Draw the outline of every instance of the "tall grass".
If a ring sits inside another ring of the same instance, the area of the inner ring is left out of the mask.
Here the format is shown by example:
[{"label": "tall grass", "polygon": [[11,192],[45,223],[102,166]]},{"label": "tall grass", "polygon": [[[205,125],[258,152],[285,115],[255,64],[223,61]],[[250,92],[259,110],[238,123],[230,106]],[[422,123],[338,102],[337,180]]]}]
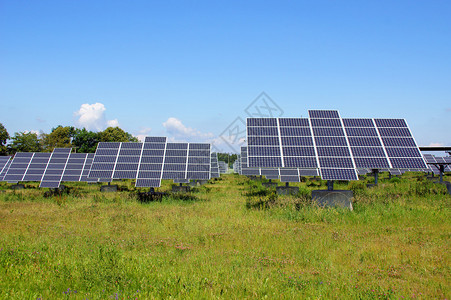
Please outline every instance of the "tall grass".
[{"label": "tall grass", "polygon": [[[229,175],[196,189],[189,196],[169,195],[158,201],[143,203],[137,200],[132,183],[125,181],[119,183],[122,193],[100,193],[97,185],[69,184],[69,193],[45,198],[43,190],[30,188],[23,191],[11,191],[2,183],[0,197],[0,299],[51,299],[69,297],[77,299],[220,298],[357,298],[361,299],[450,298],[450,240],[451,230],[450,197],[442,186],[425,180],[418,174],[412,173],[391,181],[381,175],[379,187],[369,188],[365,185],[369,180],[347,184],[337,183],[335,189],[351,189],[355,192],[354,211],[318,208],[309,198],[312,189],[325,189],[324,183],[309,180],[297,184],[301,192],[296,196],[277,196],[274,191],[264,189],[258,181],[251,181],[241,176]],[[170,191],[170,182],[163,182],[162,191]]]}]

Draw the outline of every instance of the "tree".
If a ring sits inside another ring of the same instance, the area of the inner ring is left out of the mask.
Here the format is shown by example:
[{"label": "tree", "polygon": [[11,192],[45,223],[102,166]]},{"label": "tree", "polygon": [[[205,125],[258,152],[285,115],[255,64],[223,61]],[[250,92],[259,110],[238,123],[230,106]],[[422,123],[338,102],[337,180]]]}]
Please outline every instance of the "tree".
[{"label": "tree", "polygon": [[9,134],[6,129],[3,125],[4,124],[0,123],[0,155],[6,155],[7,153],[6,141],[10,138]]},{"label": "tree", "polygon": [[108,127],[108,128],[104,130],[105,131],[99,133],[100,135],[100,141],[103,142],[138,142],[138,139],[129,133],[125,132],[125,131],[118,127]]},{"label": "tree", "polygon": [[43,142],[43,147],[46,151],[51,152],[55,148],[68,148],[72,147],[72,139],[76,130],[73,126],[68,126],[64,127],[60,125],[59,127],[53,128],[51,134],[43,134],[42,140]]},{"label": "tree", "polygon": [[227,163],[229,163],[229,167],[232,167],[233,165],[233,164],[237,158],[237,154],[219,153],[217,153],[218,157],[218,161],[223,161]]},{"label": "tree", "polygon": [[12,154],[13,154],[17,152],[38,152],[42,151],[41,143],[36,133],[28,132],[21,132],[17,133],[17,131],[14,136],[11,139],[12,142],[8,145],[8,152]]},{"label": "tree", "polygon": [[97,145],[100,140],[100,133],[92,132],[94,131],[89,131],[84,128],[82,129],[76,129],[72,140],[72,144],[75,148],[76,146],[76,151],[82,153],[93,153],[96,151]]}]

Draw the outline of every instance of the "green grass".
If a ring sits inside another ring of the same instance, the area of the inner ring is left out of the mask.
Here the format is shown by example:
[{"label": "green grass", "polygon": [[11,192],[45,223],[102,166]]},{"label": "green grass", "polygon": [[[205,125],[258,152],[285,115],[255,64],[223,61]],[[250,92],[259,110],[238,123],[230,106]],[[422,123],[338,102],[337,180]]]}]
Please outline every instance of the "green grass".
[{"label": "green grass", "polygon": [[[44,198],[44,190],[34,188],[37,184],[30,183],[25,191],[11,191],[4,182],[0,186],[0,299],[116,299],[176,298],[181,299],[240,298],[352,298],[357,299],[450,298],[450,248],[451,227],[450,198],[443,186],[426,181],[421,174],[407,173],[402,178],[389,180],[381,174],[379,187],[367,189],[365,184],[372,178],[357,182],[336,184],[335,189],[352,189],[354,193],[354,211],[317,208],[309,198],[312,189],[325,189],[325,182],[308,181],[297,184],[301,191],[297,196],[276,196],[273,191],[263,189],[260,182],[231,174],[198,188],[188,196],[165,196],[159,201],[142,203],[137,200],[132,182],[120,182],[121,192],[109,194],[99,192],[99,186],[80,183],[68,184],[70,193]],[[168,191],[171,183],[165,182],[159,190]]]}]

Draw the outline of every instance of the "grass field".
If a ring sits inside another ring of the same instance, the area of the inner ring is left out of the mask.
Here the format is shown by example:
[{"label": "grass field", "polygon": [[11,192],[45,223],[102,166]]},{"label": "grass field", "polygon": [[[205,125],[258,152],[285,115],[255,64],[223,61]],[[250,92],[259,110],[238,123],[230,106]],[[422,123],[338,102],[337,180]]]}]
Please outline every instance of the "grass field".
[{"label": "grass field", "polygon": [[[368,189],[363,181],[335,185],[336,189],[352,189],[355,195],[354,211],[318,208],[310,203],[309,194],[312,189],[325,189],[324,182],[308,181],[299,184],[301,191],[297,197],[279,196],[242,176],[228,175],[198,188],[188,196],[177,195],[165,197],[160,201],[140,203],[132,191],[105,194],[99,192],[99,186],[80,183],[69,183],[70,193],[59,196],[43,197],[44,191],[31,182],[28,189],[14,192],[3,182],[0,187],[0,299],[137,299],[160,298],[196,299],[225,298],[263,298],[300,299],[305,298],[412,299],[450,299],[451,199],[443,185],[433,184],[418,173],[407,173],[400,179],[381,178],[379,187]],[[119,182],[123,190],[134,190],[130,182]],[[160,190],[170,190],[170,183],[166,181]]]}]

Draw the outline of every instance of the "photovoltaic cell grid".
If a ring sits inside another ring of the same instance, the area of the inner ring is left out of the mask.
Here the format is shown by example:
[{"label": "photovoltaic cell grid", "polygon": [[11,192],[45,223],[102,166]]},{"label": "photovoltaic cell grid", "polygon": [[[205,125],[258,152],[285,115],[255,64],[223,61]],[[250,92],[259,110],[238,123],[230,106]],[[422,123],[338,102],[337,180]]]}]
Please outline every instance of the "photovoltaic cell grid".
[{"label": "photovoltaic cell grid", "polygon": [[[62,181],[71,181],[73,182],[82,181],[83,172],[85,167],[88,156],[88,154],[86,153],[70,153],[67,164],[62,177]],[[93,157],[93,154],[90,156]],[[91,162],[92,162],[92,158],[91,157]]]},{"label": "photovoltaic cell grid", "polygon": [[392,168],[397,169],[423,169],[427,168],[426,164],[410,131],[405,120],[403,119],[374,119],[378,131]]},{"label": "photovoltaic cell grid", "polygon": [[93,163],[94,153],[88,153],[86,158],[85,165],[84,163],[82,174],[80,178],[80,181],[87,182],[97,182],[98,180],[98,178],[88,178],[89,173],[91,169],[92,161]]},{"label": "photovoltaic cell grid", "polygon": [[34,154],[35,153],[27,153],[23,152],[25,153],[16,153],[4,178],[4,181],[6,181],[10,183],[14,183],[18,182],[22,180],[27,170],[32,158]]},{"label": "photovoltaic cell grid", "polygon": [[425,160],[428,165],[428,170],[433,172],[435,174],[440,174],[440,165],[444,165],[444,172],[451,172],[451,156],[447,156],[443,157],[435,156],[431,154],[424,154],[423,156]]},{"label": "photovoltaic cell grid", "polygon": [[10,156],[3,156],[1,157],[0,158],[0,181],[3,181],[5,175],[7,171],[8,170],[12,160]]},{"label": "photovoltaic cell grid", "polygon": [[[59,187],[64,172],[66,167],[71,150],[71,148],[55,148],[51,154],[50,159],[44,172],[43,176],[41,180],[40,187],[57,188]],[[36,155],[39,153],[35,153],[35,157]],[[38,154],[44,154],[43,152]]]},{"label": "photovoltaic cell grid", "polygon": [[247,148],[248,147],[241,147],[241,174],[244,175],[248,176],[253,175],[260,175],[260,170],[261,169],[257,168],[252,169],[248,167]]},{"label": "photovoltaic cell grid", "polygon": [[211,145],[204,143],[189,143],[188,163],[187,170],[187,178],[190,179],[206,180],[210,179],[211,155]]},{"label": "photovoltaic cell grid", "polygon": [[139,163],[139,167],[135,187],[158,187],[161,185],[161,181],[163,173],[163,166],[165,155],[166,148],[167,144],[167,137],[146,137],[143,147],[141,158]]},{"label": "photovoltaic cell grid", "polygon": [[219,178],[220,176],[219,170],[218,161],[217,153],[211,153],[211,173],[210,177],[213,178]]},{"label": "photovoltaic cell grid", "polygon": [[142,146],[143,148],[140,160],[138,166],[137,178],[135,186],[138,187],[159,187],[161,184],[161,180],[163,172],[164,155],[166,150],[166,146],[167,146],[165,137],[147,137],[143,145]]},{"label": "photovoltaic cell grid", "polygon": [[391,168],[386,152],[382,144],[379,133],[373,120],[374,119],[349,119],[343,118],[343,122],[348,140],[350,145],[352,154],[354,158],[355,165],[357,169],[387,169]]},{"label": "photovoltaic cell grid", "polygon": [[32,159],[31,160],[21,181],[41,181],[42,179],[50,159],[52,153],[33,153]]},{"label": "photovoltaic cell grid", "polygon": [[358,180],[356,168],[350,149],[346,133],[343,127],[338,111],[309,111],[310,121],[314,138],[319,165],[322,179],[329,180]]},{"label": "photovoltaic cell grid", "polygon": [[184,181],[189,180],[187,177],[188,150],[188,143],[168,143],[166,147],[166,151],[164,164],[163,175],[162,179],[173,179],[178,181],[182,180]]}]

